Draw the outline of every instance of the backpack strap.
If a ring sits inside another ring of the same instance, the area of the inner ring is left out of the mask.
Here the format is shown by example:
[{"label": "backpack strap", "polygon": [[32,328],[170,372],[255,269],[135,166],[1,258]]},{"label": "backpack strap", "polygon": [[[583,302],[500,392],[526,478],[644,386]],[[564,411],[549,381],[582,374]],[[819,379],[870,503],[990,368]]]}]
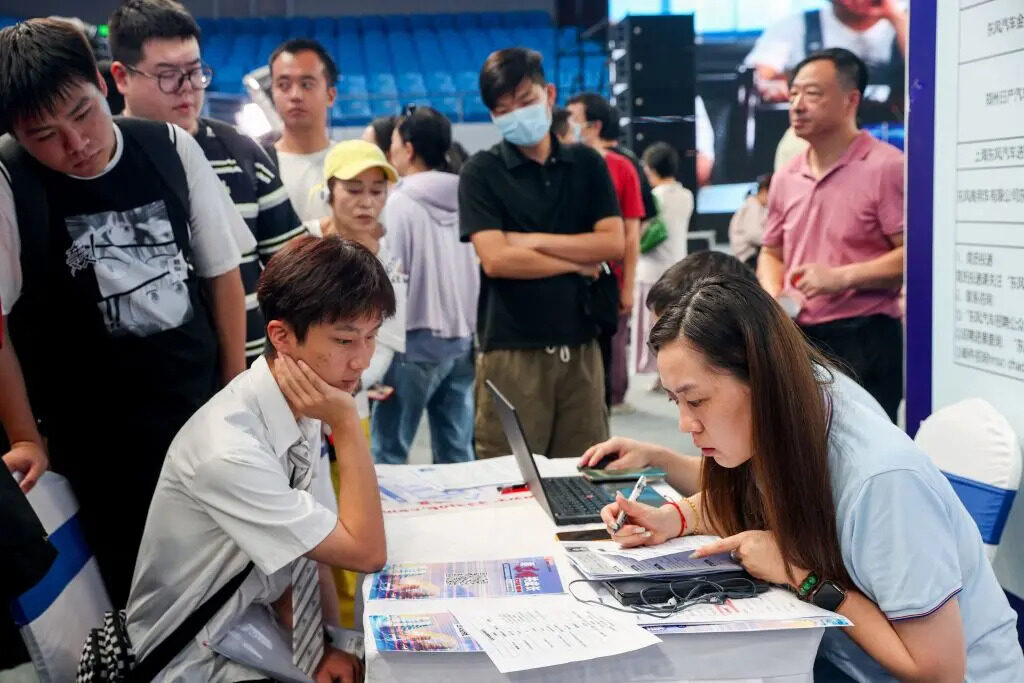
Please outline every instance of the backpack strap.
[{"label": "backpack strap", "polygon": [[280,165],[278,153],[277,149],[275,145],[276,140],[270,139],[266,139],[260,146],[266,153],[273,163],[279,174]]},{"label": "backpack strap", "polygon": [[276,172],[276,161],[272,161],[267,151],[253,139],[240,132],[236,127],[224,122],[211,119],[200,119],[200,125],[206,125],[212,130],[215,136],[221,140],[229,153],[237,162],[245,175],[245,177],[251,181],[256,197],[259,198],[259,191],[257,175],[255,166],[257,162],[272,164]]},{"label": "backpack strap", "polygon": [[44,169],[9,133],[0,136],[0,169],[11,188],[14,199],[18,230],[21,244],[20,257],[22,276],[21,298],[28,292],[32,292],[46,271],[46,256],[50,248],[49,211],[49,199],[40,172]]},{"label": "backpack strap", "polygon": [[180,129],[161,122],[118,116],[114,120],[124,136],[138,143],[150,159],[164,183],[169,186],[180,203],[186,217],[191,216],[191,205],[187,179],[184,167],[176,146],[176,135],[182,134]]},{"label": "backpack strap", "polygon": [[250,561],[243,570],[236,575],[203,603],[191,614],[170,634],[151,651],[148,656],[137,664],[128,676],[128,683],[149,683],[173,661],[198,634],[202,629],[238,590],[255,565]]},{"label": "backpack strap", "polygon": [[804,44],[805,56],[822,49],[823,45],[821,14],[820,9],[809,10],[804,13],[805,35]]}]

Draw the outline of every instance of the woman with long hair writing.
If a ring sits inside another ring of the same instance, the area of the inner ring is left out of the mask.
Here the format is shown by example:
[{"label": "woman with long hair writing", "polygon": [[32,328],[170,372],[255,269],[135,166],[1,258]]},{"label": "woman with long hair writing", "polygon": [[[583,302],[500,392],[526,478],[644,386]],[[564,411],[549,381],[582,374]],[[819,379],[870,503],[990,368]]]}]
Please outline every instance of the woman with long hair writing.
[{"label": "woman with long hair writing", "polygon": [[697,551],[699,557],[728,551],[756,578],[789,587],[805,599],[850,618],[854,626],[827,630],[820,652],[856,680],[1024,681],[1024,661],[1015,628],[1015,617],[985,555],[979,530],[942,474],[903,432],[864,402],[849,378],[831,369],[779,307],[757,284],[736,276],[717,276],[701,281],[661,316],[650,334],[663,387],[679,408],[679,430],[690,435],[704,457],[698,494],[658,509],[619,498],[601,513],[610,528],[621,508],[627,513],[627,524],[612,536],[624,546],[650,545],[695,532],[721,535],[723,539]]}]

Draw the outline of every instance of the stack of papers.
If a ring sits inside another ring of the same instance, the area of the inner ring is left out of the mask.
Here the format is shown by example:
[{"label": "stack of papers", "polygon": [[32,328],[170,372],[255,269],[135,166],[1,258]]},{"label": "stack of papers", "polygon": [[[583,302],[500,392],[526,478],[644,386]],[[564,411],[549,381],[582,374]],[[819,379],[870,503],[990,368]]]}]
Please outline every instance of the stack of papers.
[{"label": "stack of papers", "polygon": [[389,565],[375,575],[368,597],[372,600],[451,598],[502,597],[564,593],[563,586],[553,557],[537,557],[440,563],[405,563]]},{"label": "stack of papers", "polygon": [[380,464],[375,467],[384,512],[398,512],[430,506],[456,507],[489,504],[501,499],[500,488],[523,484],[523,479],[512,455],[498,458],[452,464],[417,466]]},{"label": "stack of papers", "polygon": [[715,536],[689,536],[674,539],[659,545],[625,549],[605,541],[573,542],[560,542],[561,546],[569,559],[586,578],[592,580],[608,580],[630,578],[684,576],[727,571],[739,571],[743,568],[726,553],[698,559],[690,557],[696,549],[719,539]]}]

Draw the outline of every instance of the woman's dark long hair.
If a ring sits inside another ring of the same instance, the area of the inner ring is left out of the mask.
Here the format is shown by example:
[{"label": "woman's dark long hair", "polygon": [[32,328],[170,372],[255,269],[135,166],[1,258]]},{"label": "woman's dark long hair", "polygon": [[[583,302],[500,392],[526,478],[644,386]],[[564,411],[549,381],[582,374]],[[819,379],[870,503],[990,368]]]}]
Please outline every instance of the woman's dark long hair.
[{"label": "woman's dark long hair", "polygon": [[398,117],[393,115],[373,119],[369,124],[374,132],[375,144],[382,150],[386,158],[389,154],[393,132],[398,121]]},{"label": "woman's dark long hair", "polygon": [[451,123],[447,117],[431,107],[418,106],[410,114],[399,121],[396,128],[403,142],[412,144],[413,153],[428,169],[457,174],[463,160],[460,153],[461,145],[457,149],[453,149],[453,144]]},{"label": "woman's dark long hair", "polygon": [[747,530],[765,529],[774,532],[787,565],[819,572],[822,577],[850,586],[849,575],[843,563],[837,535],[836,514],[828,466],[828,411],[825,393],[830,380],[831,370],[828,360],[809,345],[801,332],[771,297],[755,281],[734,275],[718,275],[701,280],[664,313],[650,332],[650,344],[657,352],[679,339],[700,352],[711,367],[727,373],[749,386],[752,405],[752,459],[737,468],[725,468],[706,458],[700,475],[708,526],[729,536]]}]

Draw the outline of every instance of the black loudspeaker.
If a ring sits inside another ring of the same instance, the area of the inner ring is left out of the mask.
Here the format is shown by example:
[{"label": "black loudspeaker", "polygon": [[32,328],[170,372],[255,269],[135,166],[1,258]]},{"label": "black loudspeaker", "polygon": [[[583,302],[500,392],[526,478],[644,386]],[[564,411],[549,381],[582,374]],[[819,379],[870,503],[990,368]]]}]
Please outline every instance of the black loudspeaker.
[{"label": "black loudspeaker", "polygon": [[613,29],[612,54],[614,69],[613,96],[617,105],[626,117],[669,116],[693,117],[696,91],[694,35],[693,15],[660,15],[656,16],[628,16]]},{"label": "black loudspeaker", "polygon": [[680,156],[677,178],[683,185],[692,191],[696,191],[696,180],[695,125],[693,121],[641,122],[630,121],[622,126],[620,138],[621,142],[639,156],[642,156],[645,149],[655,142],[664,142],[676,149]]},{"label": "black loudspeaker", "polygon": [[693,15],[660,15],[656,16],[628,16],[613,29],[612,50],[613,69],[612,102],[621,110],[621,141],[640,156],[649,144],[659,141],[669,143],[680,155],[678,178],[681,183],[692,191],[696,191],[695,119],[694,114],[696,88]]}]

